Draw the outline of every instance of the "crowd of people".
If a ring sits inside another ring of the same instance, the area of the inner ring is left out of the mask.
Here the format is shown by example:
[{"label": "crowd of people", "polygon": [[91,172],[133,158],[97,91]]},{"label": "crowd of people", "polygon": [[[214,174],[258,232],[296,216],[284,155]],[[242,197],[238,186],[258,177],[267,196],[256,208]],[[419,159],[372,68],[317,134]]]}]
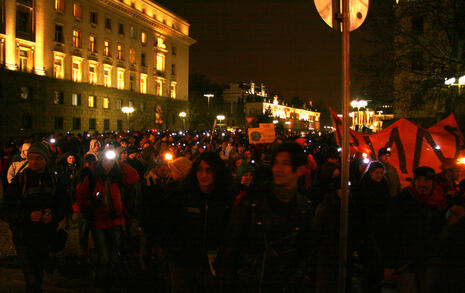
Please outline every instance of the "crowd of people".
[{"label": "crowd of people", "polygon": [[[95,290],[105,292],[115,286],[121,262],[132,260],[140,271],[153,271],[166,277],[166,292],[336,292],[338,287],[339,217],[341,190],[340,154],[332,133],[289,133],[278,137],[271,144],[249,144],[247,131],[174,132],[152,130],[144,132],[63,134],[39,135],[5,143],[0,160],[0,218],[10,225],[18,261],[24,274],[27,292],[42,292],[42,277],[49,255],[62,251],[66,245],[68,228],[77,227],[79,235],[78,257],[93,264]],[[458,182],[461,168],[453,158],[443,159],[440,174],[427,166],[417,168],[409,186],[402,188],[396,168],[390,165],[390,148],[381,148],[377,154],[378,160],[371,161],[360,153],[351,157],[347,292],[465,292],[465,181]]]}]

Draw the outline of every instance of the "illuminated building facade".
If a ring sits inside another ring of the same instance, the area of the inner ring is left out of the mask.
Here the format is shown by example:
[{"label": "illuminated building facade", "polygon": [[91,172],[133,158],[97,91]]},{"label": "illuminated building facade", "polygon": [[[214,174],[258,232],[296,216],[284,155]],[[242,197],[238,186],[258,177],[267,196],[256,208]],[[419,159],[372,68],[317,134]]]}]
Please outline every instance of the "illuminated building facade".
[{"label": "illuminated building facade", "polygon": [[286,128],[300,130],[319,130],[320,126],[320,113],[315,111],[290,107],[285,105],[280,105],[277,96],[275,96],[272,103],[264,101],[258,102],[246,103],[245,110],[247,116],[256,116],[262,114],[270,113],[275,120],[283,123]]},{"label": "illuminated building facade", "polygon": [[348,113],[351,120],[351,129],[361,132],[378,132],[382,130],[384,121],[386,121],[394,119],[394,115],[392,112],[392,105],[382,105],[375,110],[366,106],[362,107],[353,107],[352,111]]},{"label": "illuminated building facade", "polygon": [[[131,128],[135,129],[159,127],[164,128],[180,127],[182,122],[178,119],[178,113],[187,109],[189,48],[195,41],[189,37],[189,23],[150,0],[0,0],[0,54],[1,74],[0,105],[1,109],[0,126],[4,136],[31,133],[41,131],[111,131]],[[128,118],[120,109],[125,106],[132,106],[136,111]]]},{"label": "illuminated building facade", "polygon": [[320,125],[320,113],[310,110],[294,108],[289,106],[279,104],[277,97],[274,98],[273,102],[267,102],[269,95],[268,91],[263,83],[259,85],[254,82],[246,83],[230,83],[228,88],[223,91],[223,99],[226,106],[224,111],[227,125],[231,127],[246,127],[248,126],[245,120],[245,116],[256,117],[266,114],[270,114],[279,121],[283,123],[286,128],[295,129],[314,129],[318,130]]}]

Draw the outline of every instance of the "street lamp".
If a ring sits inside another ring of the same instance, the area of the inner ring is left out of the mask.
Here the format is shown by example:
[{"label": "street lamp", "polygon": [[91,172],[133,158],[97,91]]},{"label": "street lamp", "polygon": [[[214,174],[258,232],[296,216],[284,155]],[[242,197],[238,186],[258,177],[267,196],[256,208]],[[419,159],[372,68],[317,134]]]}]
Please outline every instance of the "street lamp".
[{"label": "street lamp", "polygon": [[209,110],[210,98],[214,97],[214,94],[208,93],[210,94],[205,94],[202,96],[207,97],[208,105],[207,103],[208,107]]},{"label": "street lamp", "polygon": [[465,74],[457,79],[456,77],[446,78],[444,84],[450,86],[457,86],[458,88],[458,94],[460,97],[461,93],[461,88],[464,84],[465,86]]},{"label": "street lamp", "polygon": [[182,124],[184,130],[185,128],[185,119],[187,115],[186,112],[181,112],[180,111],[179,116],[182,120]]},{"label": "street lamp", "polygon": [[126,106],[121,108],[121,111],[127,115],[128,125],[128,131],[130,127],[130,115],[135,111],[134,107],[130,106]]},{"label": "street lamp", "polygon": [[219,124],[217,125],[221,125],[222,121],[225,120],[225,115],[219,114],[221,115],[217,115],[216,118],[218,121],[219,119]]}]

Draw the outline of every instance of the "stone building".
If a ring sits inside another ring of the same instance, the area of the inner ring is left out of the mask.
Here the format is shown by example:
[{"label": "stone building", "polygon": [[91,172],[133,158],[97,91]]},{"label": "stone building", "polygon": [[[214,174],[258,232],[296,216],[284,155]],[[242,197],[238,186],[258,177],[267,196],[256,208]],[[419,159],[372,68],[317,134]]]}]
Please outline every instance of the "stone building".
[{"label": "stone building", "polygon": [[[0,86],[0,132],[2,137],[46,131],[64,132],[101,131],[112,131],[125,129],[180,128],[183,122],[177,117],[180,111],[187,111],[189,48],[195,41],[189,37],[189,24],[177,15],[149,0],[0,0],[1,17],[0,30]],[[122,112],[121,107],[132,106],[135,111],[129,115]]]}]

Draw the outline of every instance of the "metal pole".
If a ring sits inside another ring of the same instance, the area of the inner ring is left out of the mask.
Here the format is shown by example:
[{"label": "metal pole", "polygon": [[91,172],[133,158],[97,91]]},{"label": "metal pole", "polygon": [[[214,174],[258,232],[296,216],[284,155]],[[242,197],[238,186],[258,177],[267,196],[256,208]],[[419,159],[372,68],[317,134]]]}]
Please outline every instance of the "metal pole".
[{"label": "metal pole", "polygon": [[350,27],[349,20],[349,0],[342,0],[342,45],[343,67],[343,111],[342,134],[342,159],[341,182],[342,194],[340,214],[340,226],[339,249],[339,268],[338,293],[346,293],[346,283],[347,275],[346,271],[347,267],[347,254],[348,232],[348,219],[349,197],[349,188],[348,184],[349,178],[349,119],[348,115],[349,111],[349,96],[350,92],[349,85],[349,51],[350,47],[349,38]]}]

